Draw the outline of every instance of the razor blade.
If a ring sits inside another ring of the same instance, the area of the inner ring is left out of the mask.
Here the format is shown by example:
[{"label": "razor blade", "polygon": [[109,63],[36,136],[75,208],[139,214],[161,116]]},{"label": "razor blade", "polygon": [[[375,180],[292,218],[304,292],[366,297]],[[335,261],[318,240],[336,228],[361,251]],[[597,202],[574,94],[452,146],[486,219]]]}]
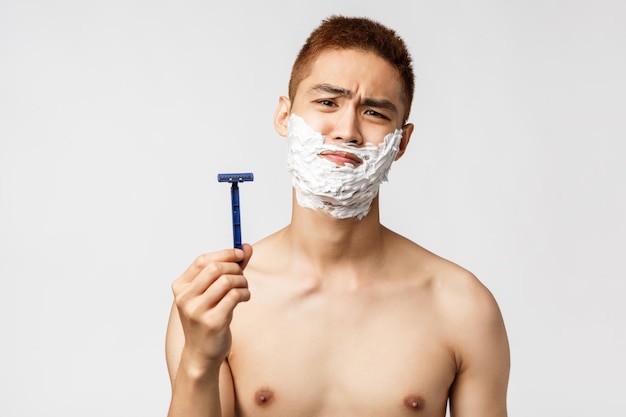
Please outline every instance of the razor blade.
[{"label": "razor blade", "polygon": [[254,177],[253,173],[235,173],[231,174],[218,174],[218,182],[224,182],[235,183],[253,181]]}]

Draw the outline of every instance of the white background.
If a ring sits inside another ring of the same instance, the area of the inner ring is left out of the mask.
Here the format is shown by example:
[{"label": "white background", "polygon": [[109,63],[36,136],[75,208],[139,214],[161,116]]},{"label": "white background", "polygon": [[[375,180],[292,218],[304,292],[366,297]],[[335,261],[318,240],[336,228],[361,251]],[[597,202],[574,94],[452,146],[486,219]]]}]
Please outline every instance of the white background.
[{"label": "white background", "polygon": [[359,2],[233,1],[0,1],[0,416],[164,416],[171,395],[164,359],[164,333],[171,300],[170,284],[198,254],[231,245],[228,185],[216,183],[217,172],[253,171],[257,180],[242,186],[243,240],[253,242],[288,223],[290,214],[290,180],[284,164],[284,140],[273,131],[272,118],[278,96],[286,93],[290,66],[306,36],[327,14],[369,15],[395,29],[405,38],[415,59],[417,86],[411,121],[417,125],[407,154],[395,165],[381,191],[383,223],[433,251],[473,271],[493,292],[502,308],[513,353],[508,409],[511,416],[607,416],[622,413],[626,362],[624,258],[626,227],[625,144],[626,86],[626,4],[622,1],[363,1]]}]

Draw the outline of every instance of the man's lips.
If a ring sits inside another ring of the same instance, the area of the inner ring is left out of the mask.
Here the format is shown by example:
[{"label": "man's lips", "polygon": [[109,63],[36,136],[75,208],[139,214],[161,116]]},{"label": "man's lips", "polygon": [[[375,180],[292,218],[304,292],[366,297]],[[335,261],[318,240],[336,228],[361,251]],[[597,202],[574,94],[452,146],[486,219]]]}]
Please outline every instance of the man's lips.
[{"label": "man's lips", "polygon": [[336,151],[322,151],[319,155],[337,164],[342,166],[346,164],[350,164],[355,166],[359,166],[363,162],[360,158],[353,154],[348,152]]}]

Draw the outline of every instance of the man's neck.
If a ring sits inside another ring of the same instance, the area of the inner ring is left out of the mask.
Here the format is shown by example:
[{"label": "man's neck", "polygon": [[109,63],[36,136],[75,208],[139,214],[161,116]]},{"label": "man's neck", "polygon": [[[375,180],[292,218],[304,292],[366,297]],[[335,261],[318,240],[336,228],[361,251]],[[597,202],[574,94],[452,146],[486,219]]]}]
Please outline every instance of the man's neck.
[{"label": "man's neck", "polygon": [[378,198],[374,199],[369,213],[361,221],[355,218],[345,219],[337,219],[328,214],[318,210],[313,210],[300,207],[294,197],[292,221],[289,227],[284,230],[286,242],[290,247],[290,251],[293,257],[298,259],[298,265],[306,265],[306,269],[312,273],[327,276],[332,275],[331,271],[339,271],[357,273],[362,269],[371,269],[373,265],[380,265],[384,257],[383,244],[386,229],[379,223],[379,215]]}]

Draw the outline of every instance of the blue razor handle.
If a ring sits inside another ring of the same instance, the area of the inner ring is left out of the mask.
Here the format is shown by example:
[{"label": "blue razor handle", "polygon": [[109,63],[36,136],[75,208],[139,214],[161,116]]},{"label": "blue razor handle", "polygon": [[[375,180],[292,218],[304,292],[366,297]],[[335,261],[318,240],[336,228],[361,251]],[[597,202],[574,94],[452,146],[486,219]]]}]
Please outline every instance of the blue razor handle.
[{"label": "blue razor handle", "polygon": [[253,181],[254,177],[252,173],[235,173],[231,174],[218,174],[218,182],[226,182],[231,183],[231,200],[232,216],[233,238],[233,247],[240,249],[242,248],[241,228],[240,211],[240,207],[239,188],[238,183],[243,182]]}]

